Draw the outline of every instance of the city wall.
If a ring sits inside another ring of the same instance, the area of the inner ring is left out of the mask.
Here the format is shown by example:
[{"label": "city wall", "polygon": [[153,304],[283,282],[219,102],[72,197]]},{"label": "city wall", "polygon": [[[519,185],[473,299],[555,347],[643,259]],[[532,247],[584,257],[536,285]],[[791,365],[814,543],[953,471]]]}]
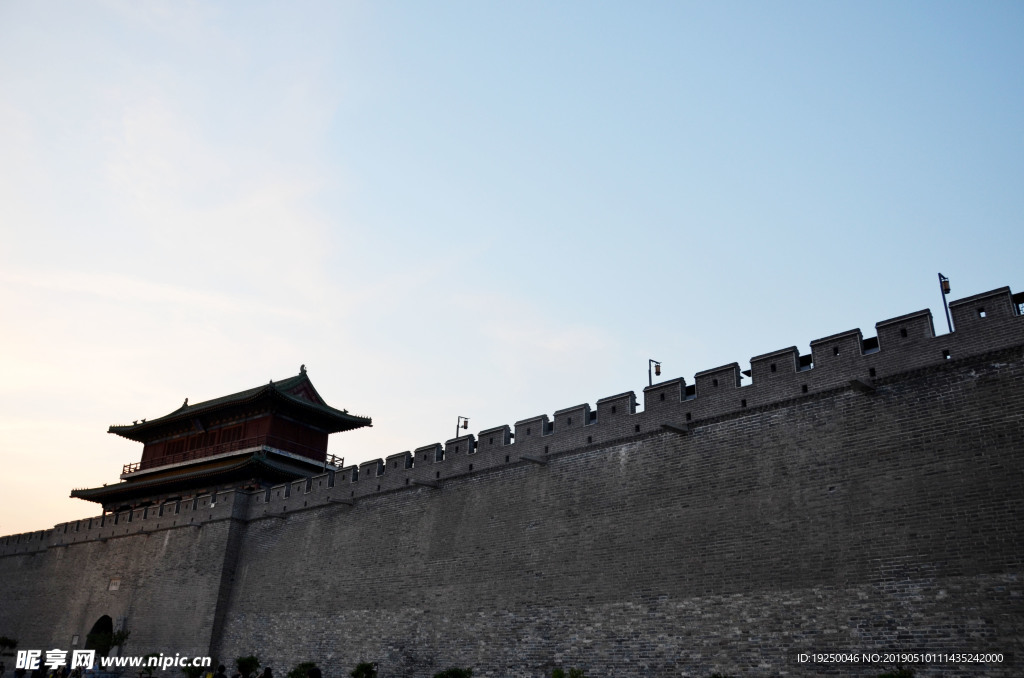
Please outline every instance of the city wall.
[{"label": "city wall", "polygon": [[878,675],[882,667],[800,665],[799,652],[881,651],[1003,652],[1002,666],[921,666],[918,675],[1019,676],[1024,630],[1024,527],[1024,318],[1007,288],[951,303],[956,332],[936,338],[927,310],[881,322],[870,340],[855,330],[813,341],[807,357],[790,348],[752,358],[749,380],[735,363],[644,389],[642,412],[630,392],[464,436],[257,493],[231,492],[0,538],[0,634],[18,637],[23,647],[66,647],[104,613],[133,631],[126,652],[211,652],[225,659],[254,652],[282,670],[312,657],[340,677],[359,661],[377,661],[385,676],[427,676],[452,664],[475,666],[477,676],[542,676],[557,666],[585,666],[591,676],[824,675]]}]

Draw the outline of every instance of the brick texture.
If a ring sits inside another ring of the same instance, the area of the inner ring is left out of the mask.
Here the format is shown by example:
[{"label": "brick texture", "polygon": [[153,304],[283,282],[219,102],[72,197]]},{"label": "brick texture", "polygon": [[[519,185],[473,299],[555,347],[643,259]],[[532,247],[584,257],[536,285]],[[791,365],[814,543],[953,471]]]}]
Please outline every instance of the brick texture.
[{"label": "brick texture", "polygon": [[[1021,676],[1024,633],[1024,321],[1006,288],[954,303],[957,333],[935,338],[929,313],[911,314],[879,323],[877,349],[854,330],[811,342],[813,366],[803,367],[795,348],[767,353],[752,360],[753,385],[740,386],[736,364],[703,371],[689,390],[681,379],[645,389],[642,411],[631,392],[517,422],[483,431],[355,467],[254,494],[235,492],[124,516],[62,524],[47,532],[0,537],[0,634],[17,637],[22,648],[69,647],[71,634],[84,634],[99,615],[107,613],[133,631],[125,653],[212,653],[223,659],[255,653],[281,673],[300,661],[318,661],[328,678],[344,677],[358,661],[378,661],[382,676],[424,677],[452,665],[470,666],[481,676],[541,677],[556,667],[584,667],[592,677],[707,676],[714,672],[747,676],[876,676],[891,665],[800,663],[799,653],[852,652],[1002,653],[1002,664],[935,662],[915,666],[918,676]],[[114,576],[122,579],[118,591],[107,591]]]}]

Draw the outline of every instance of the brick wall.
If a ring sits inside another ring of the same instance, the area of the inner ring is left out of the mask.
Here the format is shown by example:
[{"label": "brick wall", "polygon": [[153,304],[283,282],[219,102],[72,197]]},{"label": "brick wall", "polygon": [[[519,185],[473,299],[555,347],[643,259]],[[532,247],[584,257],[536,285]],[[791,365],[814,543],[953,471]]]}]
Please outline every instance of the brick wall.
[{"label": "brick wall", "polygon": [[[228,614],[223,654],[258,652],[286,666],[309,657],[343,668],[364,660],[379,662],[386,675],[427,676],[450,664],[474,665],[481,676],[540,676],[556,665],[587,666],[593,676],[709,675],[714,671],[751,675],[878,675],[882,668],[800,667],[797,652],[969,651],[1019,654],[1024,636],[1024,590],[1019,579],[1024,552],[1021,456],[1024,365],[1020,348],[976,360],[937,366],[877,382],[873,395],[845,388],[718,419],[683,435],[670,432],[643,434],[632,441],[553,456],[545,466],[528,463],[406,491],[369,497],[352,506],[334,504],[249,524]],[[1019,666],[1000,667],[924,669],[920,675],[1018,675]]]},{"label": "brick wall", "polygon": [[[344,677],[358,661],[378,661],[383,676],[428,676],[450,665],[474,666],[476,675],[540,677],[558,665],[586,667],[589,676],[830,675],[875,676],[884,666],[799,664],[800,652],[1000,652],[1006,660],[998,667],[941,663],[918,667],[918,676],[1018,676],[1024,633],[1024,527],[1024,320],[1006,288],[953,303],[957,332],[935,338],[930,313],[920,312],[877,323],[877,346],[853,330],[814,341],[807,360],[790,347],[751,360],[752,380],[740,380],[738,364],[700,372],[693,387],[678,379],[645,389],[642,411],[630,392],[554,412],[497,427],[340,471],[250,495],[231,492],[185,504],[59,525],[52,530],[0,538],[0,634],[17,637],[22,648],[69,647],[71,634],[83,634],[102,613],[124,621],[133,634],[124,652],[213,653],[223,660],[253,653],[282,673],[299,661],[317,660],[328,678]],[[106,590],[115,575],[122,580],[118,591]]]}]

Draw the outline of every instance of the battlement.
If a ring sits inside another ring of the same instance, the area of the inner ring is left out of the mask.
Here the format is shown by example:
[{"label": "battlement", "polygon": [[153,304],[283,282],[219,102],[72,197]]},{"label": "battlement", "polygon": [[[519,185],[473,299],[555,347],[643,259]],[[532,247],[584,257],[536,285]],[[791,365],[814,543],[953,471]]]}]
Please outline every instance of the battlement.
[{"label": "battlement", "polygon": [[152,505],[54,525],[52,529],[0,537],[0,632],[28,648],[62,647],[107,616],[131,631],[130,656],[169,650],[197,656],[245,656],[257,642],[261,655],[284,667],[304,660],[341,667],[373,659],[388,676],[430,676],[445,664],[473,666],[482,675],[549,675],[554,666],[583,666],[589,674],[637,678],[649,676],[800,672],[878,676],[878,664],[794,668],[794,657],[810,652],[1002,653],[999,662],[934,666],[942,675],[1017,676],[1022,648],[1024,550],[1021,411],[1024,406],[1024,297],[1005,288],[952,302],[956,331],[938,337],[927,309],[878,322],[871,337],[854,328],[751,358],[650,385],[639,394],[628,391],[526,418],[339,468],[319,465],[269,488],[138,497]]},{"label": "battlement", "polygon": [[109,513],[93,517],[57,524],[53,529],[0,537],[0,556],[28,554],[45,551],[50,548],[65,547],[89,541],[101,541],[177,528],[199,527],[205,523],[231,519],[244,519],[248,503],[246,493],[233,490],[226,490],[218,493],[209,493],[186,499],[171,501],[143,508]]},{"label": "battlement", "polygon": [[445,481],[508,467],[546,463],[552,456],[667,431],[684,434],[710,422],[802,398],[849,389],[868,394],[898,375],[1024,344],[1023,294],[1012,295],[1008,286],[949,303],[956,331],[936,337],[931,312],[926,309],[875,323],[876,337],[865,339],[858,328],[810,341],[810,353],[802,356],[796,347],[778,349],[751,358],[748,372],[736,362],[696,373],[692,386],[682,376],[643,388],[643,409],[639,411],[633,390],[596,400],[595,408],[586,403],[519,420],[511,427],[506,424],[420,447],[252,493],[229,491],[56,525],[53,529],[0,537],[0,556],[34,553],[87,541],[98,541],[161,530],[194,527],[217,520],[261,520],[329,504],[353,505],[363,498],[403,491],[432,492],[443,488]]},{"label": "battlement", "polygon": [[[506,425],[480,431],[476,442],[471,435],[419,448],[412,455],[412,464],[399,470],[410,482],[397,483],[399,487],[421,479],[439,480],[470,471],[480,471],[514,463],[543,461],[546,456],[663,430],[666,425],[681,430],[702,422],[841,388],[870,392],[874,384],[898,374],[1024,344],[1023,294],[1012,295],[1008,286],[949,303],[956,329],[952,334],[936,337],[931,312],[927,309],[877,322],[875,336],[865,340],[859,327],[811,341],[809,354],[801,355],[796,346],[780,349],[752,357],[750,371],[743,371],[736,362],[696,373],[692,387],[681,377],[650,385],[643,390],[643,410],[638,413],[635,394],[631,391],[599,399],[593,409],[586,403],[515,421],[513,436]],[[367,491],[362,488],[351,493],[354,498]],[[396,483],[386,482],[381,487],[396,487]]]},{"label": "battlement", "polygon": [[950,303],[950,308],[956,323],[954,333],[936,337],[931,312],[927,309],[877,322],[876,337],[865,339],[858,328],[810,341],[810,353],[802,356],[795,346],[776,350],[751,358],[749,371],[744,372],[736,362],[696,373],[691,387],[684,378],[672,379],[643,388],[643,410],[638,412],[634,391],[598,399],[594,408],[585,403],[518,420],[511,429],[507,424],[428,446],[343,470],[349,500],[407,488],[437,488],[447,479],[523,463],[545,463],[549,456],[666,430],[685,431],[703,422],[742,414],[747,411],[845,388],[867,393],[886,378],[922,368],[940,366],[956,360],[1024,344],[1023,295],[1013,296],[1007,286]]}]

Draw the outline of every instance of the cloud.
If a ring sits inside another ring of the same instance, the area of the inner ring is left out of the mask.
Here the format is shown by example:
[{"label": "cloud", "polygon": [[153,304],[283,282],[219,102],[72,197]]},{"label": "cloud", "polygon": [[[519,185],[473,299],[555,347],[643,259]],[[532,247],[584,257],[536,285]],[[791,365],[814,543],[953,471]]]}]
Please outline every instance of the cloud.
[{"label": "cloud", "polygon": [[323,284],[323,254],[329,230],[327,221],[316,212],[312,202],[329,180],[329,170],[315,163],[300,170],[276,163],[274,158],[254,148],[240,148],[205,137],[201,126],[158,97],[149,97],[126,108],[121,132],[106,162],[110,198],[119,202],[121,219],[138,225],[136,236],[149,243],[151,257],[161,272],[220,282],[233,276],[236,285],[266,294],[278,289],[311,291]]},{"label": "cloud", "polygon": [[12,295],[27,294],[32,287],[41,292],[56,293],[63,296],[76,298],[91,297],[122,304],[138,302],[155,306],[169,306],[210,311],[236,313],[259,312],[271,319],[278,316],[282,319],[300,319],[308,316],[300,309],[269,305],[258,300],[235,296],[216,291],[190,288],[186,285],[172,285],[114,272],[44,270],[0,271],[0,284]]}]

